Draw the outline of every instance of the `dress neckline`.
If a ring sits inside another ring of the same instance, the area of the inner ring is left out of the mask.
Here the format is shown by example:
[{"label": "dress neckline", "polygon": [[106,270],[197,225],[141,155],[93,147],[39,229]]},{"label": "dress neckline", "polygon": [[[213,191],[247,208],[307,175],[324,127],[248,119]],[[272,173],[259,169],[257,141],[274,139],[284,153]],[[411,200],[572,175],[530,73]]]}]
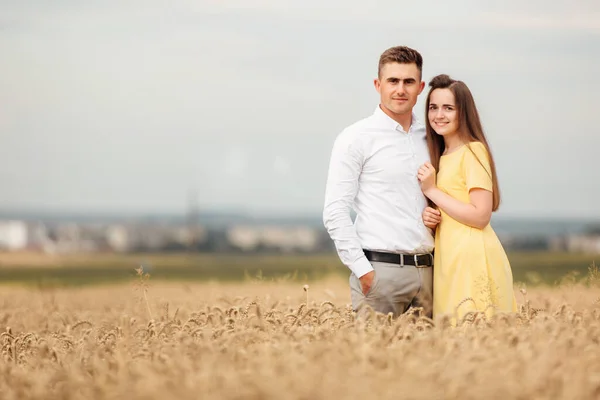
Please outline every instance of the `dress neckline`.
[{"label": "dress neckline", "polygon": [[439,157],[444,157],[449,156],[453,154],[457,153],[462,150],[462,149],[466,147],[467,143],[461,145],[451,152],[446,154],[443,154]]}]

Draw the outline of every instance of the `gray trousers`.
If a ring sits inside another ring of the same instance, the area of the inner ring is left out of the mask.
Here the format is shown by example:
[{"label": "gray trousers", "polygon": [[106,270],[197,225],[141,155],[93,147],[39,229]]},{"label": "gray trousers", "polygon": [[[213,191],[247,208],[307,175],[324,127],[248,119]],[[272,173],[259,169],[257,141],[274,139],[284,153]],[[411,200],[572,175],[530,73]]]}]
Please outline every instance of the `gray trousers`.
[{"label": "gray trousers", "polygon": [[368,309],[367,305],[377,312],[385,314],[392,313],[395,318],[413,307],[423,307],[423,315],[431,318],[433,302],[433,266],[422,266],[418,267],[379,262],[371,262],[375,272],[373,283],[366,295],[363,294],[359,278],[352,272],[349,279],[351,294],[352,308],[360,317]]}]

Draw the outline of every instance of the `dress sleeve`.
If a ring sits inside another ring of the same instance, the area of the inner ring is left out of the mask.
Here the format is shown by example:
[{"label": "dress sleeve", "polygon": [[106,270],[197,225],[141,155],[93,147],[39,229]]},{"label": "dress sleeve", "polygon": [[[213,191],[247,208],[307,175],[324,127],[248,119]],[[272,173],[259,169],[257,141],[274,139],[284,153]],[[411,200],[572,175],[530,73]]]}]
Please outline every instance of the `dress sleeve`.
[{"label": "dress sleeve", "polygon": [[474,142],[469,144],[465,152],[465,156],[463,162],[463,172],[465,176],[465,180],[468,191],[475,188],[481,188],[489,191],[493,191],[491,168],[488,153],[484,145],[479,142]]}]

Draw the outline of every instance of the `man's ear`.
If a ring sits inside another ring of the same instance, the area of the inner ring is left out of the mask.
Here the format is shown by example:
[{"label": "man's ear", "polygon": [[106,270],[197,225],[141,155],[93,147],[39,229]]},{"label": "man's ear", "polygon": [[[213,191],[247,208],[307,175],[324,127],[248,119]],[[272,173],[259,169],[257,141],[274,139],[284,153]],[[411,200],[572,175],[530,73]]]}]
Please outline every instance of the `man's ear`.
[{"label": "man's ear", "polygon": [[380,80],[377,78],[375,78],[373,82],[374,84],[374,86],[377,92],[380,93],[380,86],[381,88]]},{"label": "man's ear", "polygon": [[421,94],[425,87],[425,81],[421,81],[420,84],[419,94]]}]

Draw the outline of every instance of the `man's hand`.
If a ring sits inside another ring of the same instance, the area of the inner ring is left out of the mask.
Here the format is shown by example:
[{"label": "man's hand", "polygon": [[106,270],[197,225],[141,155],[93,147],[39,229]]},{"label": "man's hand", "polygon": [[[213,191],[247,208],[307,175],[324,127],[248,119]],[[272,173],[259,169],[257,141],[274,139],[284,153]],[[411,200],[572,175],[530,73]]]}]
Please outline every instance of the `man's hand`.
[{"label": "man's hand", "polygon": [[437,225],[441,222],[441,212],[431,207],[426,207],[422,215],[425,226],[431,229],[435,229]]},{"label": "man's hand", "polygon": [[375,274],[375,271],[370,271],[364,275],[359,278],[361,284],[363,295],[365,295],[368,293],[372,286]]}]

